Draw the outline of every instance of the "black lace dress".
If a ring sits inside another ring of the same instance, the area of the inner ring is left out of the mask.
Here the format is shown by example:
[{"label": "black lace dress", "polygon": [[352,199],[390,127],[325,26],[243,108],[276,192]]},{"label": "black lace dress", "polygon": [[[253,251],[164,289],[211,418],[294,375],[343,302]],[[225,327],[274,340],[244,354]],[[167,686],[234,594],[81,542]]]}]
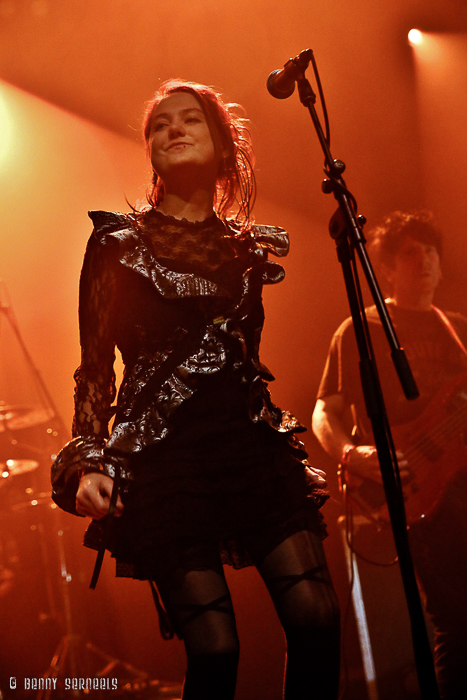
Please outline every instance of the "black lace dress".
[{"label": "black lace dress", "polygon": [[[282,267],[268,260],[268,254],[285,255],[289,245],[283,229],[255,226],[247,234],[213,216],[202,223],[180,221],[151,210],[138,217],[104,212],[91,213],[96,228],[88,245],[80,285],[80,325],[82,360],[76,375],[74,438],[60,453],[53,467],[54,500],[64,509],[76,513],[74,499],[80,474],[85,470],[122,475],[123,516],[114,520],[110,549],[117,560],[117,574],[161,582],[174,571],[213,568],[221,561],[239,567],[258,561],[289,535],[308,528],[324,538],[325,528],[319,509],[326,497],[306,476],[306,454],[295,434],[303,429],[292,415],[275,407],[270,398],[266,383],[273,378],[259,360],[258,349],[264,316],[261,298],[262,284],[279,282],[283,275]],[[126,370],[115,409],[110,408],[116,392],[113,365],[115,344],[120,348]],[[86,539],[88,546],[97,546],[101,523],[93,521]],[[110,435],[107,427],[112,411],[117,414]]]}]

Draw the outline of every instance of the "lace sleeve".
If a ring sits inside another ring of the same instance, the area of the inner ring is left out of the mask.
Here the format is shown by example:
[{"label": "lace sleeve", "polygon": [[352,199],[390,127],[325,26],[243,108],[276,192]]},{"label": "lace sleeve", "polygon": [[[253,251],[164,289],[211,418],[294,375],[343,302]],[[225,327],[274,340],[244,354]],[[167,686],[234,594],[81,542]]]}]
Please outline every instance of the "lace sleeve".
[{"label": "lace sleeve", "polygon": [[80,279],[79,308],[80,341],[81,345],[81,363],[74,376],[76,382],[75,395],[75,410],[72,431],[73,437],[82,436],[93,436],[106,439],[108,435],[108,425],[111,414],[111,405],[116,395],[114,366],[115,356],[115,333],[116,275],[109,246],[104,245],[92,236],[88,243]]}]

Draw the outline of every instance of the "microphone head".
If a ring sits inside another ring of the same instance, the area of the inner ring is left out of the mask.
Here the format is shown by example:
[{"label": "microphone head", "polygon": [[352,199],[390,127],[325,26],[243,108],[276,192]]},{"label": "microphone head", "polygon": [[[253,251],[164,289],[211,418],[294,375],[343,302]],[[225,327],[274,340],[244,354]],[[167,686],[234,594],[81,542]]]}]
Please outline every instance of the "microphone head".
[{"label": "microphone head", "polygon": [[267,80],[267,89],[272,96],[278,99],[285,99],[291,96],[295,89],[295,79],[290,77],[283,69],[278,69],[271,72]]}]

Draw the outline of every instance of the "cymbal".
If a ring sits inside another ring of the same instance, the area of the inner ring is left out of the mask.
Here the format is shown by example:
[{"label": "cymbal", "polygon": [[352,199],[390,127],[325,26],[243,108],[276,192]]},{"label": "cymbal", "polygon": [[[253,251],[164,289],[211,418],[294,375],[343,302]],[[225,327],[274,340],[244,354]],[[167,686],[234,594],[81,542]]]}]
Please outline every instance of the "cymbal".
[{"label": "cymbal", "polygon": [[56,504],[52,500],[50,492],[41,492],[36,494],[33,492],[28,500],[23,502],[14,504],[10,506],[10,510],[14,512],[18,511],[22,511],[31,507],[35,507],[39,505],[45,505],[53,510],[57,508]]},{"label": "cymbal", "polygon": [[32,410],[29,406],[21,405],[15,405],[7,404],[0,402],[0,420],[9,420],[12,418],[22,415],[24,415]]},{"label": "cymbal", "polygon": [[49,408],[39,408],[23,405],[9,405],[0,403],[0,432],[19,430],[39,425],[46,422],[55,416],[53,409]]},{"label": "cymbal", "polygon": [[[39,466],[39,462],[34,460],[26,459],[8,459],[4,462],[0,462],[0,491],[4,487],[8,490],[9,487],[7,485],[12,483],[12,477],[13,478],[21,474],[25,474],[36,470]],[[16,483],[16,478],[13,483]]]},{"label": "cymbal", "polygon": [[30,472],[36,470],[39,466],[39,462],[35,460],[27,459],[9,459],[4,462],[0,462],[0,471],[5,474],[7,471],[9,476],[15,476],[24,473]]}]

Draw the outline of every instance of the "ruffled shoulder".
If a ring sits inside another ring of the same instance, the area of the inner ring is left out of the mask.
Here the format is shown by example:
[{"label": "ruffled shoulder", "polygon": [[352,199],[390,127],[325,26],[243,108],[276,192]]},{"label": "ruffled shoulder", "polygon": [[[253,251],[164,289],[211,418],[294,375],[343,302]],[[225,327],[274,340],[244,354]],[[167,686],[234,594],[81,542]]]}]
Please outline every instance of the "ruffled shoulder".
[{"label": "ruffled shoulder", "polygon": [[225,223],[233,236],[240,238],[249,238],[252,245],[259,251],[269,252],[278,257],[283,257],[288,254],[290,246],[289,235],[283,228],[269,225],[259,225],[255,224],[243,234],[240,226],[236,223],[234,219],[228,219]]},{"label": "ruffled shoulder", "polygon": [[252,246],[256,262],[260,264],[262,283],[267,285],[280,283],[285,278],[285,269],[278,263],[268,260],[268,255],[271,254],[277,257],[285,257],[289,251],[289,237],[286,231],[279,227],[264,225],[254,225],[251,230]]},{"label": "ruffled shoulder", "polygon": [[264,225],[254,225],[252,231],[255,241],[260,248],[269,252],[278,257],[284,257],[289,253],[290,243],[288,233],[283,229],[279,227]]},{"label": "ruffled shoulder", "polygon": [[92,220],[94,227],[94,234],[98,239],[102,239],[106,234],[115,232],[124,229],[135,230],[134,223],[134,218],[129,214],[98,210],[93,210],[88,212],[88,215]]}]

